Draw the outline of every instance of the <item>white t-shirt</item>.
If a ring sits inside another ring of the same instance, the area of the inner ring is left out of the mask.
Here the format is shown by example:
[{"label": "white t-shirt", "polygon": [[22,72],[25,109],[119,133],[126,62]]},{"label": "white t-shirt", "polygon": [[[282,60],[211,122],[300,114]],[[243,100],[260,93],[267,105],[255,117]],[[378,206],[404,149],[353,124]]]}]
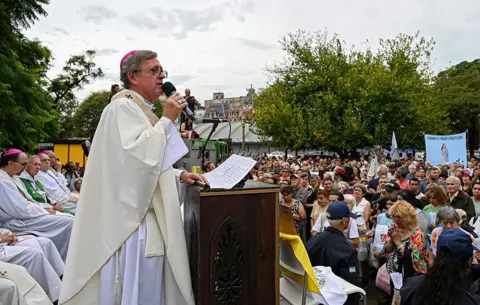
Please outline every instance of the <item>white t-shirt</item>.
[{"label": "white t-shirt", "polygon": [[[320,233],[324,231],[324,229],[330,226],[330,225],[327,218],[326,220],[326,214],[324,213],[319,216],[314,225],[312,229],[312,231],[317,231],[315,232]],[[359,234],[357,226],[356,220],[352,218],[350,218],[350,222],[348,230],[347,238],[352,239],[359,238]],[[323,229],[321,225],[323,220]]]}]

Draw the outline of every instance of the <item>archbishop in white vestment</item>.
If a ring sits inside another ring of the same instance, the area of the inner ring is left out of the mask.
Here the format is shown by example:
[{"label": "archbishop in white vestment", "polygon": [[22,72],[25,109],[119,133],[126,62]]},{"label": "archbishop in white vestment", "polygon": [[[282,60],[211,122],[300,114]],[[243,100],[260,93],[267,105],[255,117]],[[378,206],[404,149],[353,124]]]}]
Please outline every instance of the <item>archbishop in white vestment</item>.
[{"label": "archbishop in white vestment", "polygon": [[75,219],[59,304],[78,305],[194,305],[187,252],[176,181],[179,176],[185,183],[193,183],[193,179],[207,180],[200,175],[174,170],[171,165],[188,151],[172,123],[186,105],[186,101],[177,93],[165,100],[163,117],[159,119],[151,111],[153,104],[162,93],[163,68],[156,58],[156,53],[149,51],[131,51],[121,61],[121,78],[125,87],[132,90],[123,90],[113,97],[111,102],[104,110],[95,134],[82,186],[82,193]]}]

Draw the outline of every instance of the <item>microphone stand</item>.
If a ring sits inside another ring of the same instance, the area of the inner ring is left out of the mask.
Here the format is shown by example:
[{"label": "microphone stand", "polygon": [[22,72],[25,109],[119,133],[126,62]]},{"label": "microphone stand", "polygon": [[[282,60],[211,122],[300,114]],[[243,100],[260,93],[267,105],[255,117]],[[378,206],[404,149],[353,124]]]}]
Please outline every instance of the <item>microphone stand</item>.
[{"label": "microphone stand", "polygon": [[205,152],[206,146],[208,143],[211,137],[215,131],[218,126],[219,122],[214,122],[211,130],[205,142],[201,148],[198,155],[197,159],[200,159],[201,157],[201,168],[203,172],[205,169],[204,167],[206,154]]}]

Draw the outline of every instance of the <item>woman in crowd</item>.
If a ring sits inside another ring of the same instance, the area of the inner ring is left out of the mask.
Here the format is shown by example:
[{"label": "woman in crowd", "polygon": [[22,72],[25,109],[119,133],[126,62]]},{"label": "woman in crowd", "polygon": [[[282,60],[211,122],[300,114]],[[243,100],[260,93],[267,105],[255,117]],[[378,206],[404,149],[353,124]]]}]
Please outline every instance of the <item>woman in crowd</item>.
[{"label": "woman in crowd", "polygon": [[429,264],[431,265],[434,263],[437,252],[437,245],[438,239],[442,232],[449,229],[458,228],[463,231],[470,236],[471,242],[474,243],[474,236],[469,233],[461,228],[459,226],[461,220],[459,215],[455,209],[448,205],[441,208],[437,215],[437,219],[441,226],[436,228],[432,231],[431,238],[431,247],[429,255]]},{"label": "woman in crowd", "polygon": [[426,273],[427,269],[427,248],[425,242],[425,235],[419,227],[418,216],[414,207],[406,201],[400,200],[395,203],[388,211],[389,216],[393,219],[393,223],[385,236],[384,248],[381,254],[387,257],[387,269],[389,274],[394,273],[398,273],[402,274],[404,280],[418,274]]},{"label": "woman in crowd", "polygon": [[281,194],[283,197],[283,202],[280,204],[291,209],[293,214],[294,224],[298,234],[300,235],[302,228],[302,221],[306,221],[306,213],[304,208],[300,201],[293,199],[292,195],[293,189],[290,185],[281,189]]},{"label": "woman in crowd", "polygon": [[427,187],[426,196],[424,197],[428,200],[429,204],[424,207],[423,211],[430,214],[430,219],[431,223],[426,233],[430,235],[432,231],[436,226],[436,219],[437,219],[436,215],[444,205],[446,205],[448,200],[445,188],[439,185],[431,184]]},{"label": "woman in crowd", "polygon": [[473,190],[471,182],[471,180],[470,176],[466,175],[462,175],[464,176],[461,179],[462,185],[462,189],[464,193],[471,197],[472,195],[473,197]]},{"label": "woman in crowd", "polygon": [[206,163],[205,161],[204,168],[206,173],[209,172],[213,171],[215,168],[215,164],[211,161],[207,161]]},{"label": "woman in crowd", "polygon": [[480,304],[480,298],[465,287],[465,281],[467,280],[472,262],[473,247],[470,236],[460,229],[448,229],[439,236],[438,243],[437,258],[426,274],[413,277],[406,281],[400,292],[401,300],[401,305],[476,305]]},{"label": "woman in crowd", "polygon": [[342,193],[344,193],[349,187],[348,183],[343,181],[340,181],[338,184],[338,191]]},{"label": "woman in crowd", "polygon": [[319,190],[316,194],[316,199],[313,205],[311,213],[311,217],[310,221],[311,223],[311,227],[312,229],[317,220],[319,216],[325,213],[328,207],[329,203],[329,194],[327,191],[323,190]]},{"label": "woman in crowd", "polygon": [[351,212],[357,215],[357,219],[356,221],[358,226],[362,228],[362,225],[366,225],[362,233],[365,234],[368,227],[368,222],[370,218],[372,210],[371,205],[364,197],[367,192],[365,185],[359,184],[355,184],[354,187],[354,195],[356,202],[356,204]]},{"label": "woman in crowd", "polygon": [[409,190],[402,190],[397,193],[397,200],[402,200],[406,201],[412,205],[415,209],[418,216],[419,224],[420,227],[425,234],[427,232],[430,222],[431,224],[430,215],[419,208],[421,204],[420,200],[417,199],[415,194],[413,191]]},{"label": "woman in crowd", "polygon": [[67,182],[67,186],[71,191],[75,191],[74,184],[76,180],[76,179],[80,178],[80,174],[77,171],[77,169],[74,163],[70,161],[64,166],[65,171],[64,175]]},{"label": "woman in crowd", "polygon": [[421,182],[427,179],[426,176],[426,172],[424,168],[422,167],[421,167],[417,170],[416,174],[416,178]]},{"label": "woman in crowd", "polygon": [[74,182],[74,189],[72,193],[75,194],[80,194],[82,184],[83,180],[82,178],[77,178]]}]

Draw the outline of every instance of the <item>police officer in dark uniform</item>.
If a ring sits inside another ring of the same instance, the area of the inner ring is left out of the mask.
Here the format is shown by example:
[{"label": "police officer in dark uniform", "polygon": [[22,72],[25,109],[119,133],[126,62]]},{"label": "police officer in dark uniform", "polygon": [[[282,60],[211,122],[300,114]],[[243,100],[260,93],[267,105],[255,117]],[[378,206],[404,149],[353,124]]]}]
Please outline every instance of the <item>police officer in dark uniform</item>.
[{"label": "police officer in dark uniform", "polygon": [[[307,242],[306,247],[312,266],[322,266],[331,267],[333,273],[348,282],[356,286],[360,286],[359,272],[358,268],[359,264],[357,251],[345,236],[344,232],[349,229],[350,218],[356,218],[355,214],[351,213],[346,203],[342,202],[332,202],[327,209],[326,216],[330,225],[322,232],[314,236]],[[348,297],[346,304],[358,304],[359,298],[359,294],[353,294]]]}]

